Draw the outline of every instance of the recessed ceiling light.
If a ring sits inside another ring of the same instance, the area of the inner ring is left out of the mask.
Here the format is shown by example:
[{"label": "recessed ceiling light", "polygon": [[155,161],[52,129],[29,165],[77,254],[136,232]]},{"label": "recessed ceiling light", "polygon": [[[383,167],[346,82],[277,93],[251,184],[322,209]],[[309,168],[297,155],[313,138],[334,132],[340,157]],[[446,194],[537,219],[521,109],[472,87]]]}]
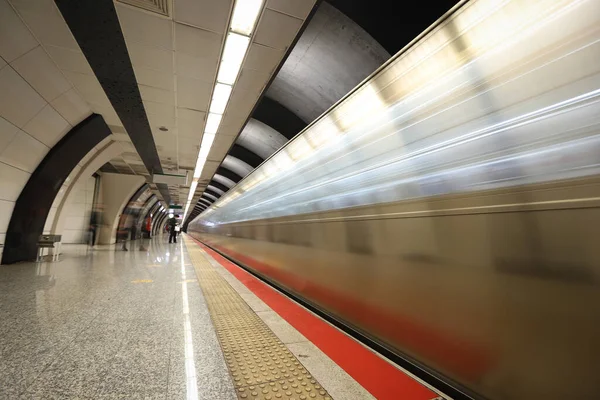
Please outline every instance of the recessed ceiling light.
[{"label": "recessed ceiling light", "polygon": [[161,131],[165,131],[164,132],[168,131],[168,128],[164,127],[166,126],[163,126],[159,127],[160,132]]}]

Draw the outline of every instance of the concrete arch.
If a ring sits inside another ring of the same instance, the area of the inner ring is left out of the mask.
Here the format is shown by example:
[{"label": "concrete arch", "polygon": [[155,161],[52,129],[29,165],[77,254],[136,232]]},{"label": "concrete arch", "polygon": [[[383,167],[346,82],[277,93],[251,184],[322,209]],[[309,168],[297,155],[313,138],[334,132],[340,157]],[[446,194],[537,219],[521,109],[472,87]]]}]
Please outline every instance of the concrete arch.
[{"label": "concrete arch", "polygon": [[264,123],[252,118],[250,118],[235,143],[254,153],[264,160],[280,148],[287,143],[288,139],[283,135]]},{"label": "concrete arch", "polygon": [[217,181],[213,179],[214,180],[209,181],[208,185],[211,186],[215,187],[223,191],[223,192],[227,192],[229,189],[230,188]]},{"label": "concrete arch", "polygon": [[231,154],[228,154],[224,159],[221,165],[226,168],[234,172],[243,178],[253,171],[255,167],[238,158]]},{"label": "concrete arch", "polygon": [[88,155],[89,159],[81,167],[73,178],[67,180],[61,189],[62,196],[57,196],[47,218],[44,233],[55,234],[62,234],[65,228],[65,224],[67,217],[67,210],[72,203],[76,190],[103,165],[111,159],[121,154],[123,150],[121,146],[118,142],[108,140],[105,144],[96,146]]},{"label": "concrete arch", "polygon": [[6,241],[3,250],[2,264],[35,259],[37,251],[37,245],[38,237],[43,233],[46,221],[53,204],[68,178],[77,176],[81,167],[79,163],[100,143],[112,133],[100,115],[93,114],[71,129],[46,155],[28,179],[19,196],[14,206],[6,234]]},{"label": "concrete arch", "polygon": [[211,190],[207,188],[206,188],[204,192],[204,194],[210,195],[216,198],[217,199],[221,197],[221,195],[220,194]]},{"label": "concrete arch", "polygon": [[212,205],[212,203],[209,199],[201,197],[198,201],[198,204],[203,204],[207,206],[207,207],[211,205]]},{"label": "concrete arch", "polygon": [[225,186],[229,189],[231,189],[237,183],[226,176],[223,175],[218,173],[218,170],[217,173],[213,176],[213,180]]},{"label": "concrete arch", "polygon": [[269,126],[290,140],[307,126],[307,123],[305,122],[294,113],[284,106],[269,97],[264,97],[259,101],[251,117]]},{"label": "concrete arch", "polygon": [[243,178],[239,175],[228,169],[222,166],[217,169],[216,174],[220,175],[225,177],[236,184]]},{"label": "concrete arch", "polygon": [[225,192],[222,190],[214,186],[209,184],[206,188],[206,190],[210,190],[212,192],[216,193],[220,196],[222,196]]},{"label": "concrete arch", "polygon": [[138,190],[129,200],[123,210],[119,218],[118,226],[115,239],[118,241],[120,233],[124,238],[137,239],[137,220],[141,211],[146,205],[149,199],[152,198],[153,194],[148,184],[144,183]]},{"label": "concrete arch", "polygon": [[211,202],[213,202],[219,199],[218,198],[212,194],[208,193],[205,191],[202,196],[204,197],[202,198],[206,198],[208,199],[213,201]]},{"label": "concrete arch", "polygon": [[387,60],[391,56],[380,44],[355,22],[327,2],[322,1],[313,17],[266,93],[267,97],[282,105],[300,118],[306,123],[310,123],[346,94]]},{"label": "concrete arch", "polygon": [[115,243],[116,233],[121,214],[131,199],[141,186],[145,184],[145,179],[141,176],[104,173],[101,177],[101,184],[100,189],[104,205],[103,222],[99,237],[99,244],[111,244]]},{"label": "concrete arch", "polygon": [[255,168],[265,160],[252,151],[236,143],[230,148],[229,155],[242,161],[249,165],[253,168]]}]

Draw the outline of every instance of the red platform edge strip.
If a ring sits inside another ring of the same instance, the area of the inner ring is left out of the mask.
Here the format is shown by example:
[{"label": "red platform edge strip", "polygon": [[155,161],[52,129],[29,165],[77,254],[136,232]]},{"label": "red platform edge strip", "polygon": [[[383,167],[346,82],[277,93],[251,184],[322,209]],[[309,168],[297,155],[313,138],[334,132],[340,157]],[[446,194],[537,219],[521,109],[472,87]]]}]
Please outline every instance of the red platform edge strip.
[{"label": "red platform edge strip", "polygon": [[278,292],[202,243],[190,236],[197,244],[273,310],[315,345],[377,399],[429,400],[438,396],[437,394],[402,371],[396,368],[370,351],[360,344],[285,296]]}]

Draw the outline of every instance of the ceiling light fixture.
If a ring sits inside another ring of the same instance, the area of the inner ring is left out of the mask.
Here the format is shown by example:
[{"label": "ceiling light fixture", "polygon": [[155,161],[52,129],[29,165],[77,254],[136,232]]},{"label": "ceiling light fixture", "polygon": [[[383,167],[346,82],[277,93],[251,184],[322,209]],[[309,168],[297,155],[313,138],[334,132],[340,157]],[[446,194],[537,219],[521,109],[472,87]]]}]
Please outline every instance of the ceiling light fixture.
[{"label": "ceiling light fixture", "polygon": [[215,87],[209,111],[210,113],[222,115],[227,105],[232,90],[232,86],[221,83],[217,83]]},{"label": "ceiling light fixture", "polygon": [[237,0],[235,6],[231,23],[231,30],[248,36],[252,33],[262,6],[262,0]]},{"label": "ceiling light fixture", "polygon": [[229,31],[226,38],[217,75],[217,81],[214,88],[210,104],[209,111],[193,176],[195,180],[190,187],[187,204],[184,213],[184,220],[186,216],[197,185],[197,181],[201,175],[213,142],[228,104],[233,87],[237,79],[250,44],[250,40],[263,6],[263,0],[236,0],[230,22]]}]

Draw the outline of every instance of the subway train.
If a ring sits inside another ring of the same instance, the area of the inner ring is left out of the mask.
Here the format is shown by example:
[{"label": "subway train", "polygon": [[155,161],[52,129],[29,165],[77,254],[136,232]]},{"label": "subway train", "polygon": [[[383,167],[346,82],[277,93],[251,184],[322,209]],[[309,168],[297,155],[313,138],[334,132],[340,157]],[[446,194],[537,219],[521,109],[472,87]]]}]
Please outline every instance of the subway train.
[{"label": "subway train", "polygon": [[600,397],[600,76],[600,1],[594,0],[474,0],[455,7],[190,223],[187,233],[361,335],[456,389],[463,397],[496,399],[591,399]]}]

